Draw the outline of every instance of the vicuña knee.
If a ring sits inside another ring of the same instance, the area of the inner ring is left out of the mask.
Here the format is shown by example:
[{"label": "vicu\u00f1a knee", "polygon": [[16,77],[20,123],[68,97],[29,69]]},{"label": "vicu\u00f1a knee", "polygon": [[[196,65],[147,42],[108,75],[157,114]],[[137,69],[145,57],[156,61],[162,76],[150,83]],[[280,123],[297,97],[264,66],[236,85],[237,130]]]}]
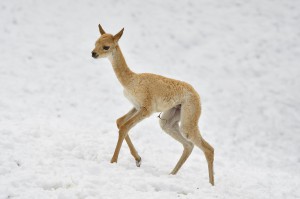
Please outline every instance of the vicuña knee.
[{"label": "vicu\u00f1a knee", "polygon": [[121,125],[121,119],[123,118],[119,118],[116,120],[116,124],[118,128],[119,129]]},{"label": "vicu\u00f1a knee", "polygon": [[189,150],[189,151],[193,149],[194,145],[192,142],[187,141],[187,142],[183,144],[184,149]]},{"label": "vicu\u00f1a knee", "polygon": [[181,125],[180,127],[180,131],[185,138],[189,140],[193,140],[195,135],[196,129],[194,129],[189,126],[185,125]]}]

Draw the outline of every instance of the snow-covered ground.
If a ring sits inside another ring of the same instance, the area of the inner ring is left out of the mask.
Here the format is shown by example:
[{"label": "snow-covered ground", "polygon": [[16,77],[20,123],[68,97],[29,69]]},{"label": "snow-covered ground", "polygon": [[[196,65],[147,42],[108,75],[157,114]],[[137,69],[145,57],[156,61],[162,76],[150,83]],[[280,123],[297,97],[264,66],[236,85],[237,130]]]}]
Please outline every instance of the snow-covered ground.
[{"label": "snow-covered ground", "polygon": [[[157,0],[153,1],[105,0],[62,0],[58,1],[18,0],[2,1],[0,6],[0,198],[46,199],[51,198],[65,199],[134,198],[228,198],[232,199],[249,198],[300,198],[300,6],[300,0],[209,0],[189,1]],[[118,164],[109,164],[118,136],[115,120],[130,109],[131,105],[123,96],[121,87],[108,61],[91,59],[91,51],[98,36],[98,23],[102,24],[107,32],[116,33],[124,26],[125,31],[119,43],[129,66],[136,72],[152,72],[186,81],[193,85],[201,95],[203,110],[199,125],[203,135],[215,148],[215,187],[209,185],[206,161],[201,151],[196,148],[176,177],[168,175],[175,165],[182,152],[182,146],[160,130],[157,114],[137,125],[130,133],[134,144],[143,160],[141,168],[137,168],[126,144],[122,146]]]}]

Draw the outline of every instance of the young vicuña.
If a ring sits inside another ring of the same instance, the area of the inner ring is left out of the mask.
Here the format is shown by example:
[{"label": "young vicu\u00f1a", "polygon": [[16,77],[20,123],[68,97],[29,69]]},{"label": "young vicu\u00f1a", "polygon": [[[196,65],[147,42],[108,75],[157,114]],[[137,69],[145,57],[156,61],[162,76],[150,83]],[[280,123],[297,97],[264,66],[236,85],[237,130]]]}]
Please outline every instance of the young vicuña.
[{"label": "young vicu\u00f1a", "polygon": [[131,153],[136,161],[136,165],[139,167],[141,163],[141,158],[138,154],[128,134],[129,130],[139,122],[148,117],[155,112],[162,112],[160,119],[160,125],[163,130],[172,137],[183,145],[184,150],[179,160],[171,174],[176,174],[192,152],[194,145],[200,148],[204,153],[208,164],[209,178],[209,182],[214,185],[213,165],[214,157],[214,148],[204,140],[201,135],[198,126],[198,122],[201,111],[200,98],[198,94],[192,86],[184,82],[168,78],[154,74],[146,73],[139,74],[135,73],[129,69],[123,56],[118,42],[123,33],[124,28],[115,35],[109,34],[104,31],[99,23],[99,30],[101,34],[100,38],[96,41],[95,46],[92,52],[92,57],[97,58],[108,58],[112,64],[115,74],[122,85],[124,89],[124,94],[128,100],[135,106],[126,114],[116,121],[119,132],[118,141],[112,158],[111,163],[117,162],[118,157],[123,140],[125,139],[129,147]]}]

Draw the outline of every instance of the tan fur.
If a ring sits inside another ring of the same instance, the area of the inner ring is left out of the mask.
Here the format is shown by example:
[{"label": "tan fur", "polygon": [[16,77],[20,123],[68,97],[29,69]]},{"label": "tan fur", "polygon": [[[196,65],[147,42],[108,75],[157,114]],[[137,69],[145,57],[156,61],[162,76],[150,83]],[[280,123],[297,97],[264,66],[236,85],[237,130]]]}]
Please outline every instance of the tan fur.
[{"label": "tan fur", "polygon": [[[128,113],[117,120],[117,125],[119,129],[119,137],[111,163],[117,162],[119,153],[123,140],[125,139],[136,162],[137,166],[140,166],[141,159],[132,143],[128,134],[129,130],[139,122],[148,117],[155,112],[163,112],[161,116],[160,124],[163,130],[176,140],[180,142],[184,148],[183,154],[176,165],[171,174],[176,174],[191,153],[194,145],[198,146],[204,153],[208,164],[209,176],[210,183],[214,185],[213,167],[214,155],[214,150],[202,137],[198,128],[198,121],[201,113],[200,98],[198,94],[191,85],[184,82],[154,74],[147,73],[137,74],[133,72],[128,68],[117,41],[121,38],[124,29],[115,35],[107,34],[99,24],[99,29],[101,36],[96,42],[92,55],[95,58],[108,58],[112,65],[115,73],[118,79],[124,88],[124,96],[135,106]],[[103,49],[108,47],[110,49]]]}]

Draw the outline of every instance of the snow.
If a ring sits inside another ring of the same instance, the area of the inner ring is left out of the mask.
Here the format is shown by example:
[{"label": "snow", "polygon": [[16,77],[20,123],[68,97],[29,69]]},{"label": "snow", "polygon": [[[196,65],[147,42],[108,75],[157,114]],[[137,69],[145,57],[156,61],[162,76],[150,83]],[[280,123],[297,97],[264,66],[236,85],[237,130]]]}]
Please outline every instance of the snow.
[{"label": "snow", "polygon": [[[279,198],[300,198],[300,91],[300,13],[300,3],[296,0],[260,0],[242,1],[234,0],[166,1],[102,1],[82,0],[40,1],[34,0],[22,1],[0,1],[0,61],[0,198],[45,199],[52,198],[67,199],[120,198]],[[169,175],[181,154],[182,146],[160,130],[157,114],[137,125],[130,133],[133,142],[142,158],[142,166],[137,168],[126,144],[123,144],[117,164],[110,164],[118,134],[115,120],[127,112],[132,106],[123,96],[121,86],[107,60],[95,60],[90,56],[94,43],[99,36],[98,23],[108,32],[117,33],[122,27],[126,27],[119,44],[132,71],[156,73],[189,82],[201,95],[203,109],[200,124],[203,137],[215,147],[215,187],[209,185],[206,161],[201,151],[195,148],[192,154],[176,176]]]}]

